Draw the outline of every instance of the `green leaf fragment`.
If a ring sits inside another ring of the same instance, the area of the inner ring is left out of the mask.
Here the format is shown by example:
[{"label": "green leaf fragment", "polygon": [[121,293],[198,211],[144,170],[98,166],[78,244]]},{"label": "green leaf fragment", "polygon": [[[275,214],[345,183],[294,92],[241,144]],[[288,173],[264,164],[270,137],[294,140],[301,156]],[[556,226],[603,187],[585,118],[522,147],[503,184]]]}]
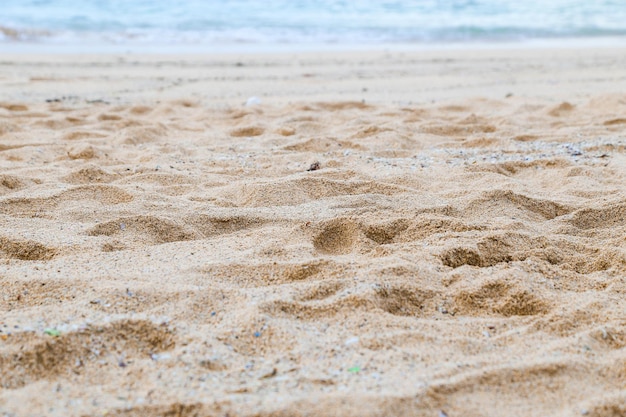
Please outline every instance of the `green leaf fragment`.
[{"label": "green leaf fragment", "polygon": [[348,372],[353,373],[357,373],[361,371],[361,367],[359,366],[353,366],[355,367],[348,368]]},{"label": "green leaf fragment", "polygon": [[46,328],[44,331],[44,333],[50,336],[52,336],[57,337],[61,335],[61,332],[58,330],[54,328]]}]

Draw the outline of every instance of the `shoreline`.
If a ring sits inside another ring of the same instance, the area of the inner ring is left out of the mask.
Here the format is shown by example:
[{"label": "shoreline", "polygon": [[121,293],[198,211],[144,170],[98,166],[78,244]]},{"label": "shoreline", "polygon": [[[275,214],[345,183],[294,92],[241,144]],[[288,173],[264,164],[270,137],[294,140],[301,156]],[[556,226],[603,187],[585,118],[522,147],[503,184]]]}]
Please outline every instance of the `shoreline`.
[{"label": "shoreline", "polygon": [[491,50],[558,49],[595,48],[626,48],[626,36],[599,36],[595,37],[537,38],[520,40],[485,40],[448,42],[444,41],[405,43],[378,43],[372,44],[356,43],[231,43],[222,45],[196,44],[170,44],[134,43],[120,44],[101,42],[78,43],[34,42],[24,41],[0,42],[0,53],[5,54],[131,54],[145,55],[160,54],[167,55],[196,54],[200,55],[302,53],[360,52],[383,51],[406,52],[471,50]]}]

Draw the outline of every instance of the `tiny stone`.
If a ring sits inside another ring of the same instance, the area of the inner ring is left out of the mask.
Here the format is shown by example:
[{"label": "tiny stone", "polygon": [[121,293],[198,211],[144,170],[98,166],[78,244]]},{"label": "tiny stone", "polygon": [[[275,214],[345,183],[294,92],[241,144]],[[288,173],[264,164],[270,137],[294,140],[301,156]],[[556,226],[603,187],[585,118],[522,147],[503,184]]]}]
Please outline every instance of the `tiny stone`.
[{"label": "tiny stone", "polygon": [[354,344],[359,342],[359,337],[355,337],[357,336],[353,337],[352,337],[346,340],[344,344],[347,346]]},{"label": "tiny stone", "polygon": [[312,171],[319,170],[321,167],[320,162],[316,161],[317,162],[312,163],[308,169],[306,170],[308,171]]},{"label": "tiny stone", "polygon": [[252,106],[261,104],[261,100],[257,97],[255,96],[251,96],[253,97],[248,98],[246,102],[246,106]]}]

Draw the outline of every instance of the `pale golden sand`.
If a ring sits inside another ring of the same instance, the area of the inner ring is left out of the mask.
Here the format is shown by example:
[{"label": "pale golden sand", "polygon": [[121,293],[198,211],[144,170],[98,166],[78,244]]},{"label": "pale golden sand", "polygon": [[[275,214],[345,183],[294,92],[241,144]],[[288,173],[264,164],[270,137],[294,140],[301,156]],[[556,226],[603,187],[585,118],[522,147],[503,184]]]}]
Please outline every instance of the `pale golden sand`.
[{"label": "pale golden sand", "polygon": [[619,49],[579,50],[458,51],[198,57],[63,57],[25,56],[3,57],[0,65],[0,415],[247,416],[626,416],[626,76],[626,52]]}]

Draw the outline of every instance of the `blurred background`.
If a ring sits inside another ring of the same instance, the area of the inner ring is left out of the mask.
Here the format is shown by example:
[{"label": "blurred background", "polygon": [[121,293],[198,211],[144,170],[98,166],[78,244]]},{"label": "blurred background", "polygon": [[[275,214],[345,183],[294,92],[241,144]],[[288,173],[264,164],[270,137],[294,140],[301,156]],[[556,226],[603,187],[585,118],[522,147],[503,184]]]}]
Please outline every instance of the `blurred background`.
[{"label": "blurred background", "polygon": [[191,45],[199,48],[234,45],[351,45],[426,44],[456,42],[523,42],[531,40],[548,40],[610,37],[620,39],[626,35],[626,0],[466,0],[358,1],[322,0],[318,1],[276,0],[199,0],[177,1],[129,0],[0,0],[0,46],[39,45],[88,45],[163,46]]}]

